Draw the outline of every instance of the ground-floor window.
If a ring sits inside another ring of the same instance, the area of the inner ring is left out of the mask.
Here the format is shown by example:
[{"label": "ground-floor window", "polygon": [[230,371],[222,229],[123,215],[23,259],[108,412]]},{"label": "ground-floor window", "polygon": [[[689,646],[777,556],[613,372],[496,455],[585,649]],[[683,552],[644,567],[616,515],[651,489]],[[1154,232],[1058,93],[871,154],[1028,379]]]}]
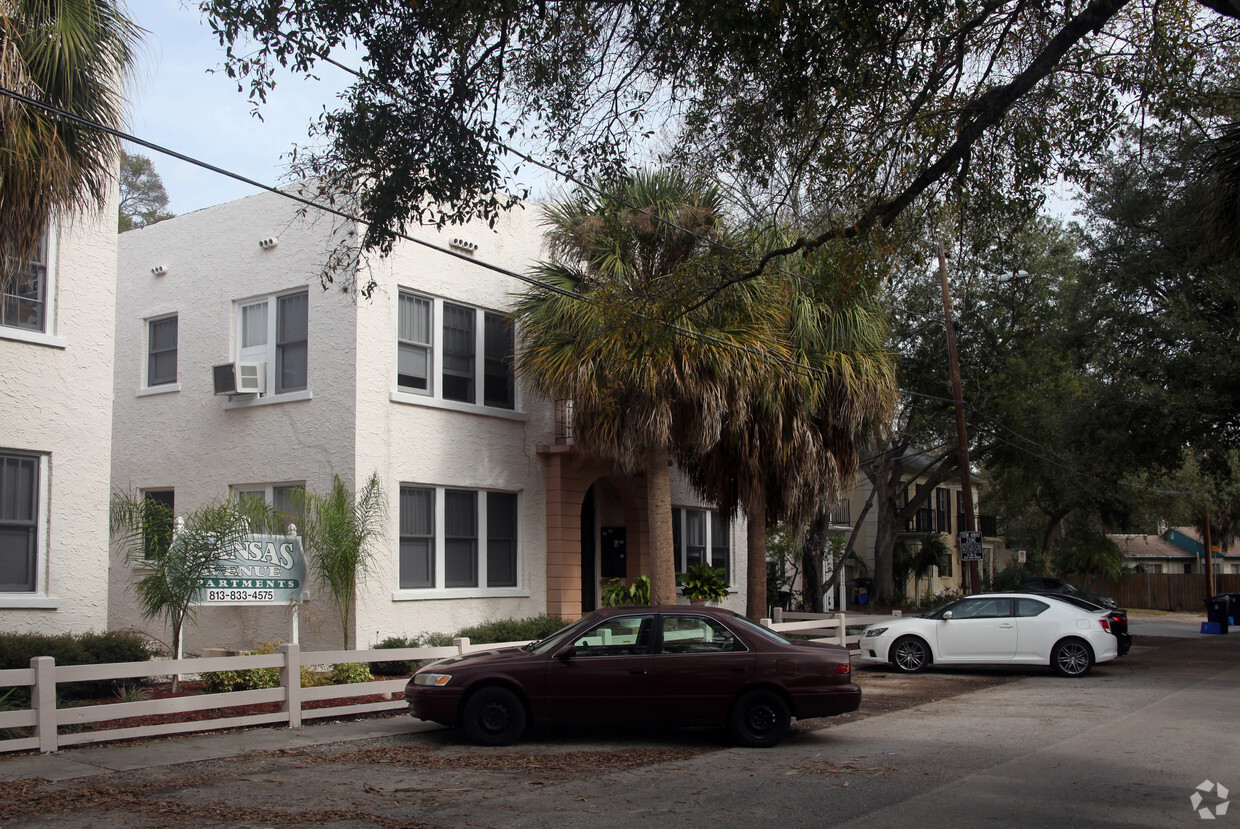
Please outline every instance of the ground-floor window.
[{"label": "ground-floor window", "polygon": [[730,580],[730,529],[728,520],[716,511],[699,509],[673,508],[673,540],[676,553],[676,568],[678,572],[686,572],[690,566],[705,564],[724,569]]},{"label": "ground-floor window", "polygon": [[503,588],[519,586],[518,502],[516,493],[429,486],[403,485],[400,490],[399,589]]},{"label": "ground-floor window", "polygon": [[39,535],[39,517],[42,491],[45,485],[46,471],[42,456],[29,454],[0,451],[0,593],[35,593],[38,588],[38,565],[41,542]]}]

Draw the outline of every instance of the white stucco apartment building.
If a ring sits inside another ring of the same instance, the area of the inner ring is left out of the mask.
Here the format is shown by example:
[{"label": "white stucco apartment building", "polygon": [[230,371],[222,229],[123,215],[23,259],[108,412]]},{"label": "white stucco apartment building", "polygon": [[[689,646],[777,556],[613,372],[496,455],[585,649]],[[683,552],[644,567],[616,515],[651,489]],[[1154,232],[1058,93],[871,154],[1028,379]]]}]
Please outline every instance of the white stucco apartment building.
[{"label": "white stucco apartment building", "polygon": [[107,622],[109,460],[111,438],[116,252],[116,206],[114,198],[101,213],[51,223],[39,253],[5,294],[0,309],[0,503],[0,630],[54,634],[105,630]]},{"label": "white stucco apartment building", "polygon": [[[320,285],[320,271],[334,239],[357,230],[327,218],[299,219],[299,205],[275,194],[261,194],[122,234],[119,254],[112,479],[114,487],[162,499],[182,514],[222,495],[248,493],[278,504],[292,486],[326,492],[334,474],[356,486],[377,472],[388,499],[387,525],[376,567],[360,591],[353,627],[358,648],[390,636],[453,631],[476,621],[550,613],[572,617],[597,605],[598,585],[610,574],[630,578],[647,571],[644,482],[615,475],[608,465],[581,456],[556,428],[555,402],[533,397],[513,382],[510,361],[514,341],[504,313],[524,284],[471,259],[524,273],[543,255],[537,206],[515,209],[491,229],[482,224],[418,232],[419,237],[465,258],[406,242],[372,269],[378,287],[369,299]],[[288,608],[204,607],[185,637],[189,653],[205,647],[246,648],[256,642],[289,638]],[[732,574],[743,575],[743,529],[719,521],[680,483],[673,490],[683,556],[725,556]],[[130,586],[142,569],[113,552],[109,625],[168,636],[159,623],[140,618]],[[342,646],[329,598],[318,588],[299,612],[301,641],[311,649]],[[212,367],[231,362],[262,363],[263,394],[215,395]]]}]

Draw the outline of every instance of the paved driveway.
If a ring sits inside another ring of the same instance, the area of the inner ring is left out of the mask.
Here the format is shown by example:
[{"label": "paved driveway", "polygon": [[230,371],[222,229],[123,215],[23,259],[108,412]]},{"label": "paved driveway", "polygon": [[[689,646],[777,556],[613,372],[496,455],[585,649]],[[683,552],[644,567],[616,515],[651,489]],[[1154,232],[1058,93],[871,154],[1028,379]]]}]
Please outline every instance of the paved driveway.
[{"label": "paved driveway", "polygon": [[[506,749],[480,749],[463,744],[451,731],[431,731],[344,742],[267,747],[242,757],[201,760],[49,783],[31,779],[0,783],[0,817],[5,827],[163,826],[171,819],[200,826],[312,826],[595,827],[918,826],[1202,826],[1189,798],[1205,779],[1240,793],[1240,744],[1233,721],[1240,701],[1240,635],[1140,637],[1131,655],[1074,681],[1043,671],[936,671],[911,678],[874,667],[856,671],[867,696],[858,715],[804,723],[788,742],[772,750],[735,749],[714,732],[536,732],[523,744]],[[1240,825],[1240,806],[1208,825]],[[1200,808],[1217,809],[1221,803],[1214,789],[1202,796]]]}]

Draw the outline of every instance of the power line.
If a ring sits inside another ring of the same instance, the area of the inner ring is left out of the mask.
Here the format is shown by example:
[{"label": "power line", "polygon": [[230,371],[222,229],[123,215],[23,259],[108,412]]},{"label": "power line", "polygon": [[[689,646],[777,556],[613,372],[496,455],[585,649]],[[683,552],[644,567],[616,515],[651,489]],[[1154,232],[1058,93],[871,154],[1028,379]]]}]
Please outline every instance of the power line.
[{"label": "power line", "polygon": [[[243,175],[125,132],[81,117],[4,87],[0,87],[0,94],[59,117],[238,181],[264,191],[348,221],[365,224],[364,220],[351,213],[312,200],[293,192],[262,183]],[[591,298],[510,269],[468,256],[443,246],[397,231],[398,238],[547,291],[583,302],[594,302]],[[743,351],[751,356],[772,361],[799,372],[832,376],[822,369],[748,346],[733,342],[640,313],[634,313],[635,317],[664,326],[675,332],[691,338]],[[1081,477],[1093,477],[997,436],[997,440]],[[970,405],[969,409],[1028,443],[1049,452],[1053,450],[1016,432],[979,409]],[[954,399],[897,388],[897,394],[943,403],[954,403]],[[710,240],[632,205],[626,206],[706,241]],[[1118,481],[1122,485],[1157,493],[1176,495],[1186,492],[1164,490]],[[566,179],[599,193],[599,191],[566,175]],[[778,269],[787,274],[808,281],[806,277]],[[726,246],[722,246],[727,250],[741,254]]]}]

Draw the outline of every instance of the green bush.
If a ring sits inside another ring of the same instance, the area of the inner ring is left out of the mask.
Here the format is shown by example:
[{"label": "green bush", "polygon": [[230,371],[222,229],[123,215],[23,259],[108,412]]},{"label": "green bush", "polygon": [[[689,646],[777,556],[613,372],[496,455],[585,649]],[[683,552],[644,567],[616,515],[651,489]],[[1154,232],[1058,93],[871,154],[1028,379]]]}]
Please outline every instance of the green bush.
[{"label": "green bush", "polygon": [[[414,637],[387,637],[375,645],[374,649],[392,649],[422,647],[446,647],[452,645],[454,638],[468,637],[472,644],[486,644],[543,639],[568,625],[570,621],[541,614],[530,618],[493,620],[464,628],[454,634],[427,633]],[[408,675],[429,660],[377,662],[369,663],[369,670],[376,675]]]},{"label": "green bush", "polygon": [[558,631],[570,623],[566,619],[539,614],[539,616],[522,619],[507,619],[493,620],[461,629],[455,636],[459,637],[468,637],[473,644],[484,644],[543,639]]},{"label": "green bush", "polygon": [[[202,674],[205,690],[209,693],[224,693],[236,691],[274,688],[280,686],[280,669],[272,667],[209,672]],[[253,651],[248,651],[243,655],[272,654],[279,651],[280,643],[274,640],[261,645]],[[302,672],[302,686],[306,686],[306,670]]]},{"label": "green bush", "polygon": [[[29,668],[31,659],[38,656],[51,656],[58,666],[105,664],[121,662],[147,662],[153,654],[146,638],[131,632],[96,633],[51,635],[27,633],[0,633],[0,670]],[[110,696],[113,690],[113,682],[108,679],[94,682],[68,683],[57,685],[58,697],[64,699],[83,699]],[[29,693],[27,688],[16,688],[8,701],[13,705],[28,705]]]},{"label": "green bush", "polygon": [[[427,633],[419,636],[408,638],[395,636],[386,638],[375,645],[374,649],[396,649],[420,647],[444,647],[453,645],[451,634]],[[388,676],[398,676],[411,674],[428,660],[402,660],[386,662],[371,662],[368,666],[373,675]]]},{"label": "green bush", "polygon": [[331,684],[349,684],[371,682],[373,678],[370,668],[366,664],[358,663],[341,663],[333,666],[330,676]]}]

